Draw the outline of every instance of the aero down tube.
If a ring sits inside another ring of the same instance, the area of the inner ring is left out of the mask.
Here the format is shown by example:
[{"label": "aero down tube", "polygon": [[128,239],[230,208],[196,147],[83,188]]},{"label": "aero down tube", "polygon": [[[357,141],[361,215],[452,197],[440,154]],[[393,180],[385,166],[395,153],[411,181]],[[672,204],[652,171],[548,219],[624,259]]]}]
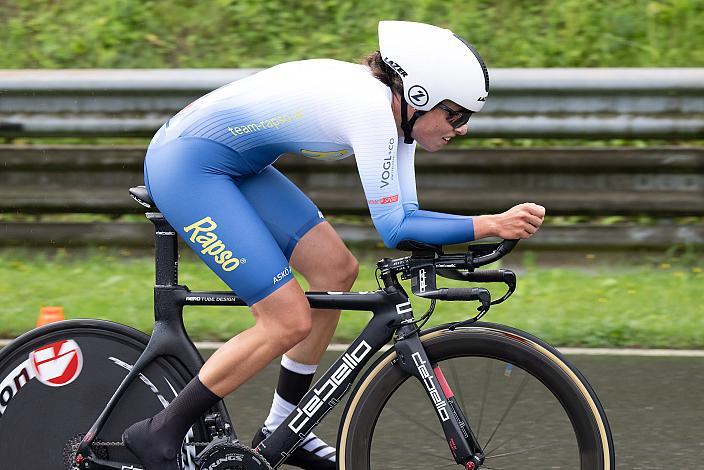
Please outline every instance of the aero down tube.
[{"label": "aero down tube", "polygon": [[434,406],[453,456],[456,462],[463,465],[468,469],[478,468],[483,462],[483,452],[477,440],[470,429],[462,411],[459,407],[439,367],[432,364],[417,334],[412,334],[397,342],[395,348],[399,359],[397,363],[404,371],[415,377],[421,382],[426,393]]},{"label": "aero down tube", "polygon": [[338,404],[368,360],[391,339],[394,330],[386,325],[394,319],[397,314],[393,304],[391,304],[392,311],[375,314],[362,333],[325,373],[306,394],[294,410],[273,433],[258,446],[258,450],[274,468],[280,465],[285,459],[303,440],[318,423]]}]

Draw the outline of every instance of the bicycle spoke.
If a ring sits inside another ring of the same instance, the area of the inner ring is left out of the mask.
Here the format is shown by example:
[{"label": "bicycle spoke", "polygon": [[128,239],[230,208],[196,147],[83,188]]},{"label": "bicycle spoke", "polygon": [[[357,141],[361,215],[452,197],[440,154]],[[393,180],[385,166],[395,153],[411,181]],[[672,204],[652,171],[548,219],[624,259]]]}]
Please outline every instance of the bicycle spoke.
[{"label": "bicycle spoke", "polygon": [[484,446],[486,448],[492,440],[495,435],[513,407],[517,402],[522,393],[522,392],[526,385],[530,374],[525,374],[525,375],[516,393],[512,399],[504,413]]},{"label": "bicycle spoke", "polygon": [[481,428],[483,419],[484,411],[486,407],[486,401],[487,401],[489,385],[491,377],[491,362],[486,360],[485,381],[482,399],[480,406],[480,413],[478,425],[476,435],[477,439],[480,439]]},{"label": "bicycle spoke", "polygon": [[[485,455],[491,455],[495,452],[509,443],[512,442],[515,437],[509,437],[501,443],[492,449],[485,451]],[[547,415],[546,413],[541,413],[537,420],[532,422],[532,427],[538,427],[545,419]]]},{"label": "bicycle spoke", "polygon": [[459,466],[453,459],[451,464],[444,465],[438,468],[458,467]]},{"label": "bicycle spoke", "polygon": [[460,380],[459,380],[456,369],[452,361],[447,361],[450,367],[450,371],[453,379],[453,385],[455,385],[459,394],[455,395],[458,396],[460,405],[465,413],[467,413],[467,409],[464,402],[463,398],[463,394]]},{"label": "bicycle spoke", "polygon": [[423,452],[419,455],[424,455],[436,458],[442,460],[449,461],[453,462],[454,466],[457,463],[451,458],[447,456],[443,456],[436,454],[431,453],[426,451],[427,452]]},{"label": "bicycle spoke", "polygon": [[401,409],[388,403],[388,408],[395,413],[405,418],[412,423],[413,423],[424,429],[444,441],[446,440],[444,434],[440,434],[438,431],[431,428],[419,420],[414,418],[402,409]]},{"label": "bicycle spoke", "polygon": [[[490,470],[501,470],[501,468],[499,467],[490,467],[483,464],[480,468]],[[439,468],[454,467],[462,467],[462,466],[453,461],[453,463],[445,466]]]},{"label": "bicycle spoke", "polygon": [[[418,451],[417,457],[418,456],[425,456],[430,457],[444,461],[451,462],[451,463],[447,465],[443,465],[442,468],[450,466],[456,466],[457,464],[454,460],[447,455],[441,455],[426,451]],[[449,448],[448,451],[449,453]]]},{"label": "bicycle spoke", "polygon": [[553,447],[557,447],[559,443],[552,443],[554,444],[549,444],[538,446],[536,446],[521,450],[512,452],[508,452],[501,454],[486,456],[486,460],[492,459],[522,454],[528,452],[541,449]]},{"label": "bicycle spoke", "polygon": [[[441,467],[440,468],[452,467],[456,467],[465,468],[463,465],[459,464],[458,464],[453,460],[452,459],[452,463]],[[498,469],[490,467],[488,467],[484,465],[483,465],[479,468],[484,468],[492,470],[498,470]]]}]

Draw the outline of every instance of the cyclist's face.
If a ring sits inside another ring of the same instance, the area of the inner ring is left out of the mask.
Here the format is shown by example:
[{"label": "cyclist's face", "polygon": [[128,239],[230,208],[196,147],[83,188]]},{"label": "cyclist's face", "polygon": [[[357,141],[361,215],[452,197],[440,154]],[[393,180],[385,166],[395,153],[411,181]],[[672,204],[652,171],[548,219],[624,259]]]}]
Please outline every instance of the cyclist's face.
[{"label": "cyclist's face", "polygon": [[[468,125],[466,123],[456,128],[452,126],[456,121],[458,115],[452,115],[447,110],[437,107],[418,118],[413,128],[412,135],[419,145],[427,151],[436,151],[444,147],[453,137],[465,135],[468,129]],[[455,103],[446,100],[442,103],[450,109],[459,111],[460,107]]]}]

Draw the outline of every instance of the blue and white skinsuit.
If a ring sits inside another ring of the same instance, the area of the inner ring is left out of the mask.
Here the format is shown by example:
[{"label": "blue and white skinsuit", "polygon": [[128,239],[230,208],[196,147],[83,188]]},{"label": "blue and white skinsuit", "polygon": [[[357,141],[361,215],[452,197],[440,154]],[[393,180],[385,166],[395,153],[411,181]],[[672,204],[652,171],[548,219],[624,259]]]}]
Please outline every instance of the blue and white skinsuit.
[{"label": "blue and white skinsuit", "polygon": [[391,90],[375,78],[366,66],[332,60],[322,59],[285,63],[221,87],[190,104],[160,128],[150,143],[145,160],[145,182],[152,198],[166,218],[193,250],[233,291],[251,306],[294,278],[288,263],[297,241],[324,218],[313,202],[271,164],[285,152],[316,159],[337,160],[354,155],[372,219],[385,244],[394,248],[401,240],[410,239],[439,244],[461,243],[474,239],[472,217],[419,210],[416,192],[414,165],[415,144],[405,144],[399,136],[391,109]]}]

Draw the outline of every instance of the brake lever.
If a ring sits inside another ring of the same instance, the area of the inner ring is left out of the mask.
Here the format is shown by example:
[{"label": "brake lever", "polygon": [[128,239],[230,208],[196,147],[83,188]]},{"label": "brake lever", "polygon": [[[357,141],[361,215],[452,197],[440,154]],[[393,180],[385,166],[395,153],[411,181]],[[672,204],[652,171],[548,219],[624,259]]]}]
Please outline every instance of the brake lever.
[{"label": "brake lever", "polygon": [[500,298],[491,302],[492,305],[496,305],[501,303],[508,299],[516,290],[517,278],[514,272],[510,270],[501,270],[506,272],[504,274],[506,280],[504,282],[508,288],[507,292]]}]

